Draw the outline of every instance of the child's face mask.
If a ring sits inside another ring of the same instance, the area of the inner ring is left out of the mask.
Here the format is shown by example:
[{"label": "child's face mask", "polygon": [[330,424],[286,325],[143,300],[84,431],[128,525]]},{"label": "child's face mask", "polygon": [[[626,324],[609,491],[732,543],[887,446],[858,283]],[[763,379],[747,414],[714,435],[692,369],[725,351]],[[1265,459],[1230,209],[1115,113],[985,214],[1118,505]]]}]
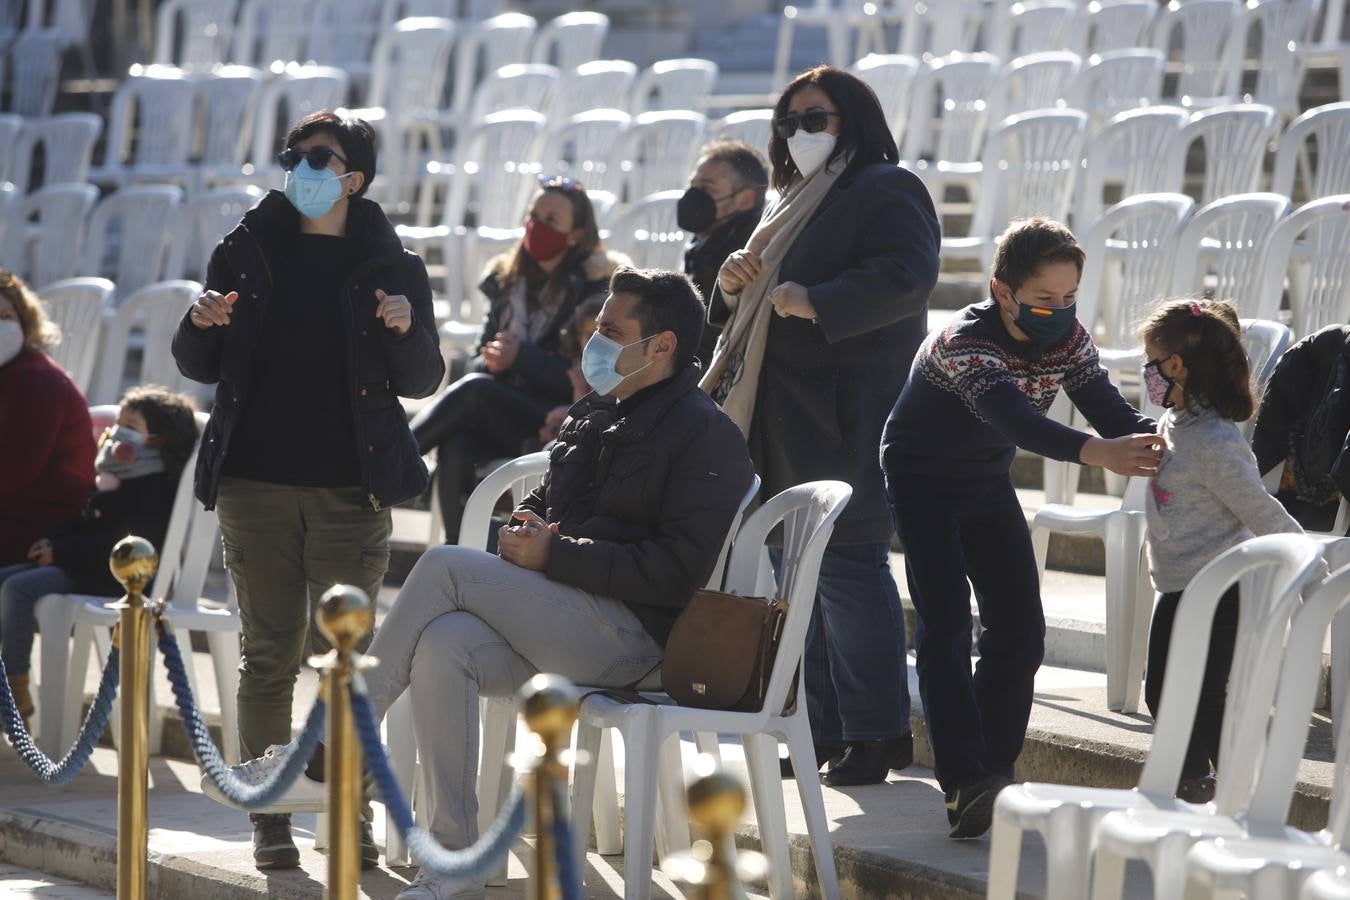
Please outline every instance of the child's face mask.
[{"label": "child's face mask", "polygon": [[149,446],[150,435],[123,425],[115,425],[106,432],[100,445],[95,464],[97,472],[113,475],[122,480],[139,477],[164,471],[164,464],[158,446]]},{"label": "child's face mask", "polygon": [[1150,402],[1157,406],[1164,408],[1172,408],[1174,404],[1170,397],[1171,391],[1177,381],[1162,372],[1162,366],[1171,356],[1161,359],[1149,361],[1145,366],[1143,372],[1144,383]]}]

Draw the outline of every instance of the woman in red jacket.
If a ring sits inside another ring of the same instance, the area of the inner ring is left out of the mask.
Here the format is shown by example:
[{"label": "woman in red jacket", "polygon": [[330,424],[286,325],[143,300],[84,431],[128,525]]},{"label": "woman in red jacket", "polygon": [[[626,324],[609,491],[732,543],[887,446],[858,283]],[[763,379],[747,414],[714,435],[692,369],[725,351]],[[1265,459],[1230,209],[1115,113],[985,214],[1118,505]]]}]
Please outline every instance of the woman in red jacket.
[{"label": "woman in red jacket", "polygon": [[24,562],[33,543],[79,515],[94,480],[95,442],[86,400],[78,388],[44,350],[59,340],[59,330],[47,319],[38,298],[20,278],[0,268],[0,566]]}]

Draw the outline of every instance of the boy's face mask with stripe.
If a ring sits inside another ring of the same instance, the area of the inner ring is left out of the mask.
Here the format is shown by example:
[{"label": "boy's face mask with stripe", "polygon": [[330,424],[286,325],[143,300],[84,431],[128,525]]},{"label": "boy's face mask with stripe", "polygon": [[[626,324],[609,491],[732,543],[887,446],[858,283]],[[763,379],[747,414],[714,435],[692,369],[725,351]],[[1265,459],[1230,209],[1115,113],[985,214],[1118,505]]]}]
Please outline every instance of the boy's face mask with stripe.
[{"label": "boy's face mask with stripe", "polygon": [[1027,302],[1021,299],[1011,285],[995,279],[991,281],[991,292],[1007,320],[1024,334],[1033,345],[1043,349],[1057,344],[1072,332],[1076,319],[1076,291],[1078,283],[1078,271],[1072,263],[1053,263],[1044,266],[1018,289],[1024,294],[1038,295],[1039,302]]}]

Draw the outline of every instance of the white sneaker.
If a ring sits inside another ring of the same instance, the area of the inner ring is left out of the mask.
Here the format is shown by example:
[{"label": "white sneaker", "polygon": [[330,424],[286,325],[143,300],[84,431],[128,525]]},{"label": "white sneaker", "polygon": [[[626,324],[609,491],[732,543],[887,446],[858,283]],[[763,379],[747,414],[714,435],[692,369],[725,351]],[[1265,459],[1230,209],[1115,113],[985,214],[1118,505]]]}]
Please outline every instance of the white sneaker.
[{"label": "white sneaker", "polygon": [[[271,804],[264,808],[248,810],[255,813],[289,813],[322,812],[326,805],[326,789],[324,784],[309,777],[302,771],[291,787]],[[256,786],[268,780],[276,770],[280,769],[296,746],[294,741],[285,745],[270,745],[262,757],[230,767],[230,772],[240,781],[249,786]],[[204,774],[201,780],[202,792],[223,805],[240,808],[221,793],[212,781]]]},{"label": "white sneaker", "polygon": [[485,900],[485,889],[479,885],[472,885],[460,879],[442,878],[435,876],[425,869],[419,869],[417,876],[403,891],[398,894],[395,900]]}]

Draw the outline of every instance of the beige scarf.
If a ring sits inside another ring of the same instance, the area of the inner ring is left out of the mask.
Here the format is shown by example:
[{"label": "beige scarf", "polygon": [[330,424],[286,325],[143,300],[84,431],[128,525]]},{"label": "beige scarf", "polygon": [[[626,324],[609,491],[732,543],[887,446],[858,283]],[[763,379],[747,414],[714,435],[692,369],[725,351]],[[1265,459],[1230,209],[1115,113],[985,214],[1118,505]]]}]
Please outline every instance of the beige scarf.
[{"label": "beige scarf", "polygon": [[767,296],[779,282],[779,273],[784,256],[847,165],[847,160],[839,159],[789,188],[779,201],[767,208],[746,247],[760,256],[761,268],[757,277],[743,288],[739,295],[722,295],[731,313],[718,341],[713,359],[699,384],[747,436],[753,416],[773,308]]}]

